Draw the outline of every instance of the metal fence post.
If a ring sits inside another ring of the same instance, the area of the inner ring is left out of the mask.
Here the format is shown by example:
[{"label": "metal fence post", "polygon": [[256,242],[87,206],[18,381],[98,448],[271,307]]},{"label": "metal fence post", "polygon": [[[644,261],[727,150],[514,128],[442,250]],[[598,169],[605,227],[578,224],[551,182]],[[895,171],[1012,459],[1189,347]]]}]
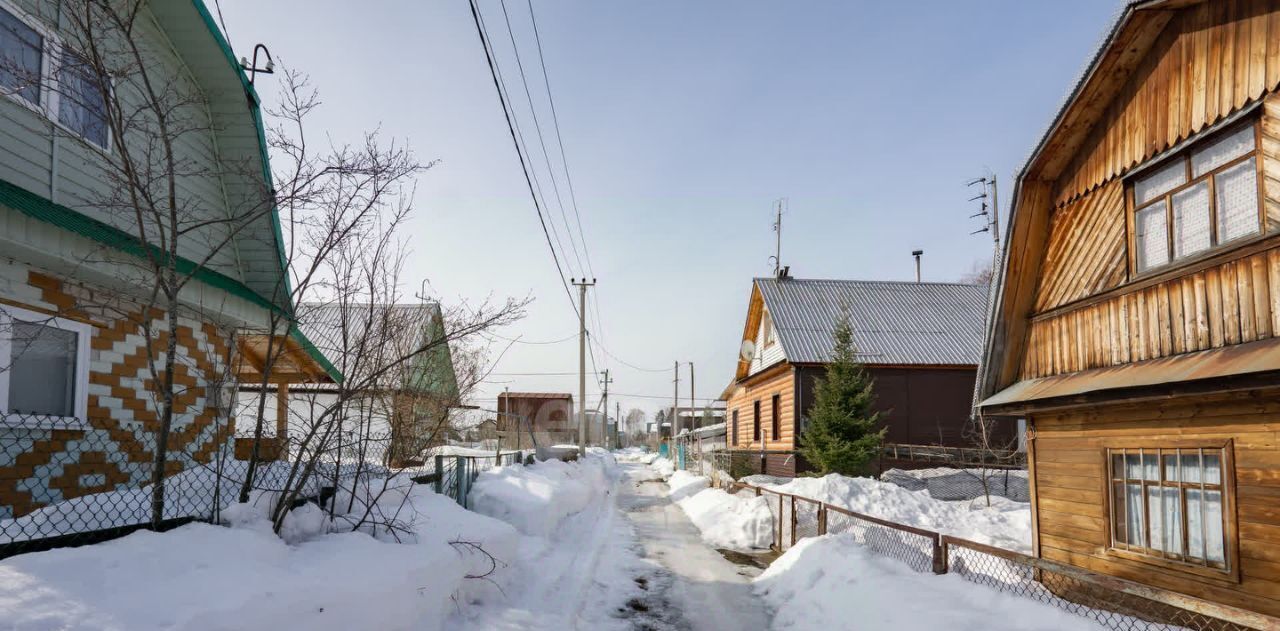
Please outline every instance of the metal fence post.
[{"label": "metal fence post", "polygon": [[932,538],[933,551],[932,566],[933,573],[938,574],[946,574],[948,571],[948,563],[946,546],[942,536],[935,533]]},{"label": "metal fence post", "polygon": [[790,495],[790,500],[791,516],[790,520],[791,532],[791,546],[795,546],[797,542],[797,530],[798,520],[796,512],[796,502],[795,495]]},{"label": "metal fence post", "polygon": [[821,536],[827,534],[827,505],[824,503],[820,503],[818,510],[817,523],[818,535]]},{"label": "metal fence post", "polygon": [[434,485],[434,489],[437,494],[443,494],[443,480],[444,472],[443,461],[444,455],[434,455],[435,465],[435,469],[436,475]]},{"label": "metal fence post", "polygon": [[456,500],[459,505],[466,507],[466,496],[470,486],[469,472],[467,466],[467,459],[463,456],[456,456],[455,460]]}]

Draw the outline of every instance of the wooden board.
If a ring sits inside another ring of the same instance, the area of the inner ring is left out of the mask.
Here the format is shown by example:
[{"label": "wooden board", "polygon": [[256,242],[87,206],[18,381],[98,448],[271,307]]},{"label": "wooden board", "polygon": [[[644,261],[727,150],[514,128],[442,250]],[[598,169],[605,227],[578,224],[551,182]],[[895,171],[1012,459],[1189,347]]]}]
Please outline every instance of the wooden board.
[{"label": "wooden board", "polygon": [[1279,246],[1226,261],[1200,271],[1120,293],[1032,318],[1020,374],[1022,379],[1050,376],[1191,352],[1270,338],[1280,325],[1280,250]]},{"label": "wooden board", "polygon": [[[1250,392],[1180,399],[1145,405],[1109,406],[1034,415],[1035,445],[1033,472],[1036,538],[1040,556],[1097,571],[1274,615],[1280,614],[1280,481],[1280,395]],[[1167,446],[1176,441],[1209,445],[1229,442],[1233,461],[1225,472],[1234,486],[1234,519],[1226,528],[1234,543],[1234,556],[1238,579],[1228,574],[1214,577],[1181,570],[1173,563],[1155,564],[1111,552],[1105,448],[1109,446]]]}]

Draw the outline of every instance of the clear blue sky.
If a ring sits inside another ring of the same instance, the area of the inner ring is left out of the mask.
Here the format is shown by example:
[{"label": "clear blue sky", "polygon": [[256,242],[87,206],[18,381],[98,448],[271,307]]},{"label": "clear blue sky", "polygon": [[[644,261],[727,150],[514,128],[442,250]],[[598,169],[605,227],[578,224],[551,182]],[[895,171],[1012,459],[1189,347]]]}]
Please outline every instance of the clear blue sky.
[{"label": "clear blue sky", "polygon": [[[696,362],[699,397],[716,396],[730,381],[752,278],[770,272],[772,202],[782,196],[791,200],[784,221],[783,260],[799,278],[911,279],[911,249],[923,249],[925,280],[954,281],[991,252],[990,238],[968,234],[977,227],[965,182],[989,169],[999,175],[1006,207],[1014,175],[1112,20],[1117,0],[997,0],[890,2],[664,1],[624,2],[533,0],[594,274],[603,328],[595,334],[613,354],[630,364],[667,371],[642,373],[596,352],[597,367],[613,369],[615,400],[653,412],[671,395],[671,361]],[[576,317],[561,289],[512,146],[466,1],[219,0],[236,55],[251,55],[254,43],[265,43],[278,60],[310,74],[325,103],[315,122],[340,142],[373,128],[409,142],[422,159],[442,161],[419,179],[408,276],[427,280],[445,302],[528,295],[536,298],[526,319],[501,334],[535,341],[564,338],[577,330]],[[482,9],[548,197],[550,217],[563,232],[498,1],[481,0]],[[552,345],[516,345],[501,358],[499,373],[575,371],[577,341]],[[525,0],[506,1],[553,162],[558,163]],[[495,376],[480,397],[493,397],[502,389],[577,392],[576,376]],[[274,77],[262,76],[257,85],[268,105],[275,99]],[[569,276],[582,276],[565,242]],[[598,387],[592,381],[587,398],[595,406]]]}]

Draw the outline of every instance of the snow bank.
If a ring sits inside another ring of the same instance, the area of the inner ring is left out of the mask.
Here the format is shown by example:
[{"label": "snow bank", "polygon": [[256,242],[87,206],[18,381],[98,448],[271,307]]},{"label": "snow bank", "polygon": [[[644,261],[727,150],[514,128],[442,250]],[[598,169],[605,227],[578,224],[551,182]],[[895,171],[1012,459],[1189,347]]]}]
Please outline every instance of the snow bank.
[{"label": "snow bank", "polygon": [[1100,628],[1087,619],[1038,602],[993,590],[967,581],[957,575],[937,575],[914,572],[900,562],[871,553],[844,534],[805,539],[785,553],[755,580],[755,589],[775,612],[773,629],[837,629],[842,628],[891,629],[898,631],[935,631],[940,628],[957,631],[1069,631]]},{"label": "snow bank", "polygon": [[[469,546],[450,543],[462,540],[476,543],[499,560],[513,557],[520,537],[510,526],[467,511],[423,485],[405,485],[366,507],[376,511],[397,509],[400,517],[398,531],[321,534],[292,546],[273,533],[255,505],[242,505],[230,511],[235,527],[193,524],[164,533],[144,531],[101,544],[22,555],[0,561],[0,616],[11,629],[258,629],[274,631],[297,628],[319,631],[359,628],[400,629],[436,629],[456,606],[496,589],[504,580],[502,564],[492,565],[488,556]],[[297,509],[290,518],[299,538],[309,531],[330,529],[318,507]],[[497,570],[494,583],[464,578]]]},{"label": "snow bank", "polygon": [[768,549],[774,541],[773,517],[765,498],[731,495],[719,489],[711,489],[707,478],[676,470],[668,480],[670,499],[680,507],[699,530],[704,541],[713,547],[746,552]]},{"label": "snow bank", "polygon": [[664,477],[672,475],[675,471],[674,463],[669,459],[665,457],[658,457],[651,461],[650,466]]},{"label": "snow bank", "polygon": [[637,447],[629,447],[612,452],[618,462],[635,463],[648,465],[658,458],[658,454],[648,451],[647,448]]},{"label": "snow bank", "polygon": [[586,456],[572,462],[553,460],[541,461],[529,466],[508,466],[491,469],[480,474],[470,491],[469,501],[474,511],[509,523],[526,535],[546,536],[554,532],[564,519],[582,511],[595,497],[608,491],[617,476],[616,462],[606,451],[589,449]]},{"label": "snow bank", "polygon": [[698,476],[682,470],[673,472],[669,477],[667,482],[670,489],[669,494],[673,501],[694,495],[710,487],[710,480],[703,476]]},{"label": "snow bank", "polygon": [[984,497],[988,493],[1021,502],[1030,502],[1028,474],[1026,470],[980,469],[959,469],[948,467],[938,467],[926,469],[913,470],[891,469],[881,474],[881,481],[891,482],[909,490],[927,490],[933,498],[943,500],[964,500]]},{"label": "snow bank", "polygon": [[943,501],[931,497],[927,491],[911,491],[896,485],[867,478],[856,478],[831,474],[821,478],[797,478],[784,484],[766,484],[761,486],[782,492],[808,498],[893,521],[1025,553],[1030,551],[1031,539],[1030,504],[993,496],[989,508],[984,498],[967,501]]}]

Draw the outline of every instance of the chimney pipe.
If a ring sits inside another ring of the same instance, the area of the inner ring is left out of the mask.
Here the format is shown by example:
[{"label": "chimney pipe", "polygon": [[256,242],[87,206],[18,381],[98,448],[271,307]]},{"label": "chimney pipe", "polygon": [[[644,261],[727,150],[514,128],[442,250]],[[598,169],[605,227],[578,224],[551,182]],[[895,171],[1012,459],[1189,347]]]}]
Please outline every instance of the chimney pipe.
[{"label": "chimney pipe", "polygon": [[923,250],[914,250],[912,253],[915,259],[916,277],[916,282],[920,283],[922,279],[921,274],[921,258],[923,254]]}]

